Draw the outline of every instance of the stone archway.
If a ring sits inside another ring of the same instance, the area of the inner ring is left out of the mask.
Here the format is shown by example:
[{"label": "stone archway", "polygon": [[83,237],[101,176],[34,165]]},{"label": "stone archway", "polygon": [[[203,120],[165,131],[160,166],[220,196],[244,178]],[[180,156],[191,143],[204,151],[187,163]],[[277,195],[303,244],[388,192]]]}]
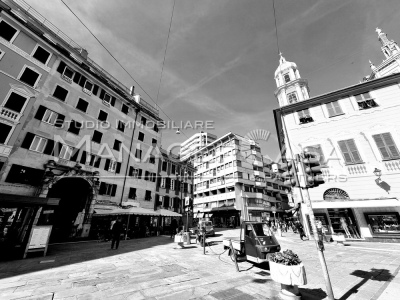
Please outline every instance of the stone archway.
[{"label": "stone archway", "polygon": [[89,235],[91,220],[98,192],[98,186],[99,184],[97,171],[93,172],[88,170],[82,170],[82,166],[77,163],[73,166],[55,162],[51,160],[45,166],[46,171],[43,179],[43,183],[41,188],[38,192],[39,197],[52,198],[60,198],[59,206],[54,211],[51,222],[53,226],[51,239],[54,241],[60,241],[76,237],[85,237]]}]

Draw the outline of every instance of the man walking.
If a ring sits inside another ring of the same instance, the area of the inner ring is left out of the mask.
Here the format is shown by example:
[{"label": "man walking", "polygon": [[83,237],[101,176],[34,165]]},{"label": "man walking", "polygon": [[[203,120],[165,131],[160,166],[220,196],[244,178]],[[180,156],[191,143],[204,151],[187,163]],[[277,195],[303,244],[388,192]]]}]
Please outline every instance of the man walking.
[{"label": "man walking", "polygon": [[298,222],[297,220],[296,226],[298,233],[299,231],[300,239],[303,240],[303,237],[307,237],[304,232],[304,230],[302,225],[299,220]]},{"label": "man walking", "polygon": [[171,234],[170,238],[173,238],[175,236],[177,227],[178,227],[178,224],[176,219],[173,219],[171,222],[170,229],[171,227]]},{"label": "man walking", "polygon": [[123,229],[123,226],[120,220],[121,219],[117,219],[112,228],[112,238],[111,249],[113,249],[115,244],[115,249],[118,249],[120,240],[120,236]]}]

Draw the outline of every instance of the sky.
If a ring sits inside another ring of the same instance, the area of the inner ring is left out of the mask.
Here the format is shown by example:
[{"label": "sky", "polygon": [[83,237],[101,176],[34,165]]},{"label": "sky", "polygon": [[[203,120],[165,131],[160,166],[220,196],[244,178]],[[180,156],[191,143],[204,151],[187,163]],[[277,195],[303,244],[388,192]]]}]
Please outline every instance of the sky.
[{"label": "sky", "polygon": [[[274,93],[276,89],[274,75],[279,59],[274,22],[272,0],[176,0],[160,90],[157,98],[164,56],[174,0],[98,0],[82,1],[64,0],[67,4],[140,84],[141,88],[125,73],[60,0],[24,0],[81,46],[89,51],[89,57],[127,86],[135,85],[135,90],[149,103],[156,103],[161,107],[160,117],[177,125],[202,121],[212,125],[213,129],[206,130],[220,137],[231,131],[244,136],[253,130],[262,129],[271,132],[269,140],[261,143],[262,153],[277,161],[279,154],[273,112],[278,106]],[[375,30],[378,26],[393,40],[400,42],[400,3],[396,0],[275,0],[279,48],[286,60],[296,62],[302,78],[308,79],[311,97],[359,83],[364,76],[370,74],[369,59],[377,66],[384,58]],[[172,144],[182,142],[201,129],[188,128],[178,135],[171,129],[162,131],[162,147],[167,148]]]}]

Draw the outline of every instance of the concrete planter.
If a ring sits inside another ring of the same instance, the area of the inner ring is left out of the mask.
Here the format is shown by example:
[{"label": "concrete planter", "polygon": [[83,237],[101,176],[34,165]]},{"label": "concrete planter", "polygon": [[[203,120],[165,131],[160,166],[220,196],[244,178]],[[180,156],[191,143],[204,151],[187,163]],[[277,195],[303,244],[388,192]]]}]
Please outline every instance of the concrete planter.
[{"label": "concrete planter", "polygon": [[275,281],[281,283],[281,290],[280,295],[281,299],[288,300],[298,300],[302,298],[298,290],[298,285],[303,285],[307,284],[306,272],[303,264],[293,266],[281,265],[271,261],[269,262],[271,278]]}]

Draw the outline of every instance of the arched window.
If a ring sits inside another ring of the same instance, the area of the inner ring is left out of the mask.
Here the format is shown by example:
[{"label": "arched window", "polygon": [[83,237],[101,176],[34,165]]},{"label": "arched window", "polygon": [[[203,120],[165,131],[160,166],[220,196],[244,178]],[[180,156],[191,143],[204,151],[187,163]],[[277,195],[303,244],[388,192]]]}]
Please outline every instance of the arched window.
[{"label": "arched window", "polygon": [[338,188],[331,188],[325,191],[323,196],[324,200],[330,201],[334,200],[345,199],[349,199],[349,196],[345,191]]}]

